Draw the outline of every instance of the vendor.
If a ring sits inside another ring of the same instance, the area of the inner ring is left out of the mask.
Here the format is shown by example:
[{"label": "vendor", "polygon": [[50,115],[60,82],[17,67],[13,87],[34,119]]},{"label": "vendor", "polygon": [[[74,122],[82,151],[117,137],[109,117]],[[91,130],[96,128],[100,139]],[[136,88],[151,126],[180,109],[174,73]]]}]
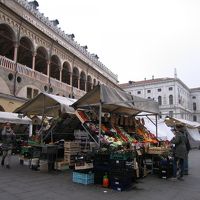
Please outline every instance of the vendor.
[{"label": "vendor", "polygon": [[[183,128],[178,125],[176,127],[172,129],[173,133],[174,133],[175,137],[172,138],[171,143],[174,144],[174,153],[173,170],[173,176],[172,180],[176,180],[178,178],[179,180],[183,180],[184,168],[184,160],[185,160],[187,156],[186,139],[185,135],[182,133],[180,129]],[[177,178],[177,164],[178,164],[180,169],[180,173]]]}]

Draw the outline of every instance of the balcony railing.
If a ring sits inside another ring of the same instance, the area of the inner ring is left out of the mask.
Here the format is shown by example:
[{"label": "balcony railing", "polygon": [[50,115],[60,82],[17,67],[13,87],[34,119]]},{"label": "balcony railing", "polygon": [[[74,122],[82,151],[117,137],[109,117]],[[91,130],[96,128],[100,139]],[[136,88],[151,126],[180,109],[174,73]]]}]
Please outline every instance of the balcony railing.
[{"label": "balcony railing", "polygon": [[[50,80],[51,86],[58,88],[60,88],[70,94],[72,93],[72,89],[71,86],[56,79],[52,78],[48,79],[50,78],[48,76],[44,74],[34,70],[26,66],[19,63],[15,63],[14,61],[2,56],[0,56],[0,66],[7,69],[12,71],[15,72],[17,68],[17,73],[22,74],[20,75],[26,76],[30,78],[45,84],[48,84]],[[73,87],[73,92],[75,95],[76,96],[80,97],[84,95],[86,92]]]}]

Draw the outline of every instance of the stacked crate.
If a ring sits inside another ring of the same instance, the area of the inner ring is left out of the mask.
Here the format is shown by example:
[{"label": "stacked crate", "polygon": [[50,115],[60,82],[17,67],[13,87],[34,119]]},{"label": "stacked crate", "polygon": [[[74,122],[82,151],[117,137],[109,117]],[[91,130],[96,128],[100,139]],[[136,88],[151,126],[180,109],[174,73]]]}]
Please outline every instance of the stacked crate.
[{"label": "stacked crate", "polygon": [[111,154],[110,159],[110,166],[112,170],[110,172],[110,187],[115,190],[122,191],[129,189],[132,185],[134,176],[134,157],[132,152],[119,153],[115,152]]},{"label": "stacked crate", "polygon": [[104,175],[108,175],[108,177],[111,169],[110,162],[110,154],[107,152],[97,152],[96,154],[95,152],[94,159],[94,164],[93,162],[94,166],[94,183],[97,184],[101,184],[102,186],[103,180]]},{"label": "stacked crate", "polygon": [[73,141],[71,142],[65,142],[64,145],[64,160],[67,164],[68,163],[69,166],[74,166],[75,164],[75,157],[77,154],[77,153],[81,152],[81,147],[80,142]]}]

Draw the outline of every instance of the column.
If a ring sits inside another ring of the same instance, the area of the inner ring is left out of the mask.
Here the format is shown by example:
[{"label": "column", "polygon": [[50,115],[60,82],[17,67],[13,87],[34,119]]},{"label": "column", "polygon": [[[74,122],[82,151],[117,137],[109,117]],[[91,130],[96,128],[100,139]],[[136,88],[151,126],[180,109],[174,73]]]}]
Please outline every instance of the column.
[{"label": "column", "polygon": [[35,70],[35,60],[37,53],[35,52],[33,52],[32,63],[32,69]]},{"label": "column", "polygon": [[72,87],[73,83],[72,81],[73,73],[69,72],[70,76],[70,84]]},{"label": "column", "polygon": [[17,58],[18,50],[18,46],[19,46],[17,42],[16,42],[14,46],[14,58],[13,59],[16,64],[17,62]]},{"label": "column", "polygon": [[78,79],[78,89],[80,89],[80,77],[76,78]]},{"label": "column", "polygon": [[59,66],[60,74],[60,82],[62,82],[62,71],[63,71],[61,66],[60,68]]},{"label": "column", "polygon": [[50,77],[50,60],[48,60],[47,63],[47,76]]}]

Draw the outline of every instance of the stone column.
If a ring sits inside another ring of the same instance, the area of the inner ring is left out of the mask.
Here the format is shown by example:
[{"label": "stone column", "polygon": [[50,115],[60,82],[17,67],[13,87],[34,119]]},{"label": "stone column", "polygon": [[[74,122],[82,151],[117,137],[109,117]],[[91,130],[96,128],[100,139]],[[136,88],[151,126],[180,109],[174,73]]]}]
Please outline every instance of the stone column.
[{"label": "stone column", "polygon": [[60,82],[62,82],[62,70],[63,72],[62,67],[59,68],[60,72]]},{"label": "stone column", "polygon": [[50,60],[48,60],[47,63],[47,76],[50,77]]},{"label": "stone column", "polygon": [[70,85],[72,86],[73,85],[72,81],[73,73],[69,72],[70,76]]},{"label": "stone column", "polygon": [[14,58],[13,59],[15,63],[17,63],[17,59],[18,51],[18,46],[19,46],[17,42],[16,42],[14,46]]},{"label": "stone column", "polygon": [[78,89],[80,89],[80,77],[78,77]]},{"label": "stone column", "polygon": [[35,60],[37,53],[38,52],[33,52],[32,63],[32,69],[35,70]]}]

